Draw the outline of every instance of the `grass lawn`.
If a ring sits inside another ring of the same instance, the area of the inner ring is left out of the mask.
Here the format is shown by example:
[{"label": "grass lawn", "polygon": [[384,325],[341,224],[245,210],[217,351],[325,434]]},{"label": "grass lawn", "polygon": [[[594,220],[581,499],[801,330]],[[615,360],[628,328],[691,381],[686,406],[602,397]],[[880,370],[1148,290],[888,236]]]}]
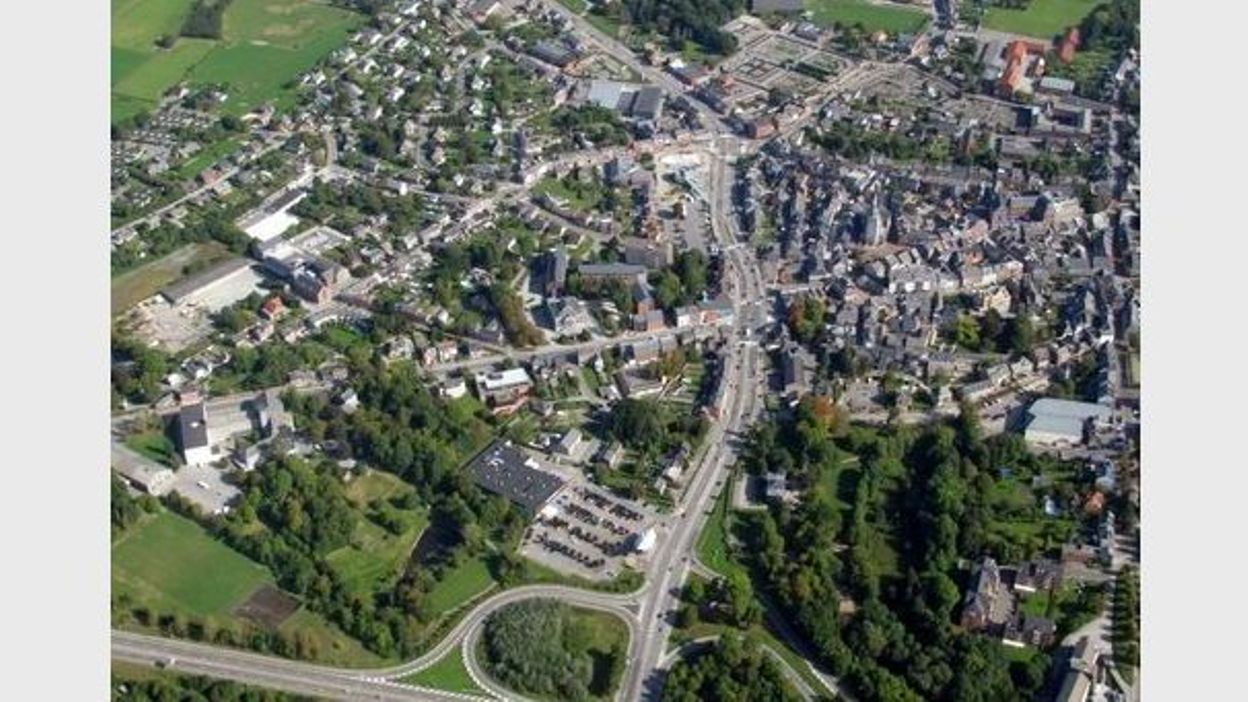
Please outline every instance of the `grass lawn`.
[{"label": "grass lawn", "polygon": [[176,450],[174,443],[164,431],[156,430],[130,436],[125,441],[125,445],[136,452],[156,462],[173,467],[175,462]]},{"label": "grass lawn", "polygon": [[261,585],[273,582],[265,568],[214,539],[194,522],[170,512],[162,512],[127,531],[111,548],[113,590],[128,590],[144,596],[132,599],[156,600],[182,611],[201,616],[227,615]]},{"label": "grass lawn", "polygon": [[1053,593],[1045,591],[1022,596],[1020,599],[1020,608],[1023,613],[1035,617],[1051,617],[1049,612],[1050,608],[1050,603],[1054,600]]},{"label": "grass lawn", "polygon": [[459,693],[484,695],[485,691],[478,687],[469,674],[463,659],[461,649],[456,647],[431,666],[419,672],[398,680],[402,682],[423,687]]},{"label": "grass lawn", "polygon": [[405,527],[402,533],[395,535],[367,518],[372,500],[384,501],[413,492],[413,488],[394,475],[378,471],[373,471],[353,480],[346,489],[346,496],[362,511],[349,544],[332,552],[325,558],[351,589],[365,597],[380,589],[388,589],[402,573],[413,548],[430,521],[426,510],[403,510],[389,506],[402,519]]},{"label": "grass lawn", "polygon": [[370,471],[351,480],[344,490],[344,494],[352,503],[361,508],[366,507],[371,501],[379,499],[387,499],[411,492],[412,488],[399,478],[392,474],[376,470]]},{"label": "grass lawn", "polygon": [[698,559],[706,566],[719,574],[727,576],[744,569],[732,559],[729,546],[729,537],[734,519],[729,508],[733,487],[731,481],[725,485],[712,513],[708,518],[698,539]]},{"label": "grass lawn", "polygon": [[882,30],[891,34],[917,32],[928,23],[929,17],[925,11],[891,6],[875,5],[863,0],[806,0],[805,8],[812,13],[813,22],[822,26],[831,26],[837,23],[844,25],[860,24],[868,31]]},{"label": "grass lawn", "polygon": [[591,11],[584,15],[585,19],[594,27],[609,37],[618,38],[620,33],[621,25],[615,20]]},{"label": "grass lawn", "polygon": [[1053,53],[1046,65],[1046,75],[1050,76],[1067,78],[1076,82],[1076,93],[1085,93],[1095,91],[1104,75],[1107,68],[1113,61],[1113,56],[1110,52],[1103,50],[1079,51],[1069,64],[1062,64]]},{"label": "grass lawn", "polygon": [[1101,0],[1030,0],[1026,9],[1009,9],[995,6],[987,8],[981,24],[986,28],[1025,35],[1048,40],[1063,32],[1068,27],[1077,25],[1099,4]]},{"label": "grass lawn", "polygon": [[565,203],[567,207],[575,211],[584,213],[595,209],[602,197],[605,188],[595,183],[580,183],[575,187],[571,187],[561,179],[551,176],[547,176],[532,189],[535,194],[546,194]]},{"label": "grass lawn", "polygon": [[191,179],[199,175],[202,171],[238,150],[242,145],[242,138],[237,136],[222,140],[208,146],[178,166],[176,170],[180,178]]},{"label": "grass lawn", "polygon": [[481,594],[495,584],[494,580],[485,561],[479,558],[474,558],[463,562],[447,572],[428,594],[429,613],[434,616],[444,615]]},{"label": "grass lawn", "polygon": [[573,609],[574,615],[573,622],[583,623],[591,633],[589,639],[588,652],[593,663],[593,681],[590,686],[591,690],[597,689],[606,691],[601,695],[591,695],[591,699],[610,700],[618,687],[623,670],[625,661],[617,661],[617,665],[611,666],[612,652],[619,651],[626,657],[630,638],[628,626],[616,616],[608,613],[581,609]]},{"label": "grass lawn", "polygon": [[331,665],[353,668],[371,668],[395,662],[396,659],[385,659],[366,649],[356,640],[350,637],[319,615],[306,609],[301,609],[281,625],[279,631],[292,635],[297,633],[307,639],[316,650],[315,660]]},{"label": "grass lawn", "polygon": [[576,14],[582,14],[587,8],[587,4],[585,0],[559,0],[560,3]]},{"label": "grass lawn", "polygon": [[149,262],[113,277],[111,283],[111,313],[116,315],[129,309],[139,302],[157,294],[160,289],[183,277],[182,270],[192,263],[209,265],[225,259],[231,253],[219,242],[191,243],[160,258]]},{"label": "grass lawn", "polygon": [[844,519],[849,519],[858,483],[862,473],[857,456],[851,456],[840,462],[835,470],[826,471],[814,488],[822,497],[830,499]]},{"label": "grass lawn", "polygon": [[312,0],[234,0],[224,13],[222,40],[179,38],[170,50],[157,49],[155,42],[161,35],[176,35],[192,0],[116,0],[112,3],[111,70],[113,121],[117,121],[152,106],[168,88],[179,82],[228,84],[230,97],[225,108],[238,115],[274,98],[282,105],[292,95],[285,85],[340,45],[364,20],[362,15]]}]

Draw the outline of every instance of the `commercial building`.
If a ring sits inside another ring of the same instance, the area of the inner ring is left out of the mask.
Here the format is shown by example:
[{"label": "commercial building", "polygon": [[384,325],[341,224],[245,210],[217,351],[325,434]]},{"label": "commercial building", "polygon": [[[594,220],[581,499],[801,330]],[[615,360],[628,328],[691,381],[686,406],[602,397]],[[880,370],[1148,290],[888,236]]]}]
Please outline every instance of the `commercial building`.
[{"label": "commercial building", "polygon": [[537,463],[508,442],[496,442],[473,461],[469,470],[477,484],[484,489],[507,498],[521,507],[531,516],[536,514],[565,483],[557,476],[537,469]]},{"label": "commercial building", "polygon": [[492,406],[509,404],[527,395],[532,386],[532,380],[526,371],[520,367],[501,371],[487,371],[479,372],[475,375],[474,380],[477,392],[481,400]]},{"label": "commercial building", "polygon": [[137,489],[157,497],[164,495],[170,490],[174,481],[174,473],[169,468],[158,466],[149,462],[133,460],[114,461],[114,468],[117,472],[128,484]]},{"label": "commercial building", "polygon": [[1030,443],[1046,446],[1072,446],[1082,444],[1090,431],[1108,422],[1112,415],[1111,409],[1105,406],[1091,403],[1051,398],[1043,398],[1034,402],[1028,411],[1028,419],[1023,437]]}]

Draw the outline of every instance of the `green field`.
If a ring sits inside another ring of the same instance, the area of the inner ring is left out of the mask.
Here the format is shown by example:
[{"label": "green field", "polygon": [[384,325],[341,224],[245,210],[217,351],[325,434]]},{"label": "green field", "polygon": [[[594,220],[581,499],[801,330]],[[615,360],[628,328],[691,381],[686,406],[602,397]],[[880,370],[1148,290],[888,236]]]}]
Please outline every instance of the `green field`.
[{"label": "green field", "polygon": [[[111,552],[111,589],[114,597],[125,597],[132,605],[145,607],[157,614],[174,613],[184,617],[195,616],[209,624],[237,628],[242,621],[232,613],[258,586],[274,583],[271,575],[265,568],[219,542],[191,520],[163,510],[133,526],[113,544]],[[289,636],[300,636],[315,650],[314,659],[328,664],[355,667],[370,667],[388,662],[366,650],[359,642],[347,636],[319,615],[302,608],[281,624],[278,631]]]},{"label": "green field", "polygon": [[198,265],[210,265],[226,258],[230,254],[224,246],[216,242],[190,244],[174,251],[161,258],[154,260],[115,276],[111,282],[111,312],[115,315],[127,310],[139,302],[156,294],[164,287],[183,277],[183,269],[194,261]]},{"label": "green field", "polygon": [[154,461],[171,467],[175,465],[176,449],[174,443],[164,431],[159,429],[129,436],[125,441],[125,445],[136,452]]},{"label": "green field", "polygon": [[930,17],[923,10],[873,4],[864,0],[806,0],[805,7],[811,13],[813,22],[822,26],[832,26],[837,23],[850,26],[861,24],[866,31],[882,30],[890,34],[919,32],[928,22]]},{"label": "green field", "polygon": [[202,171],[238,150],[243,144],[241,137],[234,136],[209,145],[181,164],[176,170],[178,176],[184,179],[192,179],[199,175]]},{"label": "green field", "polygon": [[446,614],[479,595],[495,584],[494,580],[485,561],[477,557],[466,561],[446,572],[443,576],[428,594],[428,607],[431,615],[436,616]]},{"label": "green field", "polygon": [[729,509],[733,486],[731,481],[725,485],[712,513],[708,518],[700,534],[697,547],[698,559],[707,567],[719,574],[726,576],[743,569],[731,556],[728,539],[733,521],[731,510]]},{"label": "green field", "polygon": [[986,28],[1049,40],[1064,32],[1066,28],[1077,25],[1099,4],[1101,0],[1031,0],[1025,9],[1010,9],[999,7],[989,7],[984,14],[982,25]]},{"label": "green field", "polygon": [[[429,522],[426,511],[398,510],[406,526],[402,533],[395,535],[373,522],[362,516],[356,526],[350,544],[328,554],[326,559],[350,589],[366,597],[379,589],[389,588],[401,574],[416,542]],[[353,481],[346,490],[347,495],[365,514],[372,500],[385,500],[415,491],[398,478],[390,474],[374,471]]]},{"label": "green field", "polygon": [[[624,661],[620,661],[614,672],[614,679],[604,680],[611,673],[610,658],[613,651],[627,652],[630,638],[628,626],[618,617],[608,613],[574,608],[575,619],[585,624],[591,633],[588,643],[588,650],[593,661],[593,673],[596,682],[600,680],[605,681],[604,689],[614,692],[619,686]],[[611,694],[600,696],[600,699],[611,699]]]},{"label": "green field", "polygon": [[486,692],[476,685],[466,668],[460,648],[456,647],[431,666],[419,672],[400,679],[399,681],[418,686],[459,693],[481,695]]},{"label": "green field", "polygon": [[227,616],[261,585],[273,582],[266,569],[214,539],[194,522],[169,512],[163,512],[134,527],[112,546],[112,578],[114,591],[125,590],[141,595],[132,599],[162,604],[170,608],[201,616]]},{"label": "green field", "polygon": [[116,122],[152,106],[168,88],[185,79],[193,83],[225,83],[230,87],[226,110],[239,115],[269,100],[283,101],[291,96],[285,85],[343,43],[362,22],[364,17],[346,10],[310,0],[233,0],[224,15],[222,40],[179,38],[170,50],[159,49],[155,42],[160,36],[176,34],[190,6],[192,0],[113,0],[111,42],[112,121]]}]

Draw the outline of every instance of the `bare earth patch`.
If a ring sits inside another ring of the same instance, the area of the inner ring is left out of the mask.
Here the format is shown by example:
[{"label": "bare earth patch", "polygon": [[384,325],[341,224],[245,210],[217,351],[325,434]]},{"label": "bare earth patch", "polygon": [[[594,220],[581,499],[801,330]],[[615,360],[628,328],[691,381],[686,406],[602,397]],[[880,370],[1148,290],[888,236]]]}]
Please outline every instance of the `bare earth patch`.
[{"label": "bare earth patch", "polygon": [[300,608],[300,602],[292,596],[271,585],[266,584],[254,591],[247,600],[240,605],[235,611],[236,616],[244,617],[275,630]]}]

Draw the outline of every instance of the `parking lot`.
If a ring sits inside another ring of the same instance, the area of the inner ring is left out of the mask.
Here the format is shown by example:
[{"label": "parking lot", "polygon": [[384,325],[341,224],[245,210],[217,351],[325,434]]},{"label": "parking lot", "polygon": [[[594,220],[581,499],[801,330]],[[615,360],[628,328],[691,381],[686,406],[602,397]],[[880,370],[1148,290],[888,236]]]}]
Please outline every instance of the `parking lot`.
[{"label": "parking lot", "polygon": [[597,581],[609,580],[620,574],[624,565],[644,555],[637,552],[638,541],[655,522],[654,514],[640,505],[611,495],[585,485],[568,485],[547,504],[527,531],[520,552],[525,556],[563,573]]}]

